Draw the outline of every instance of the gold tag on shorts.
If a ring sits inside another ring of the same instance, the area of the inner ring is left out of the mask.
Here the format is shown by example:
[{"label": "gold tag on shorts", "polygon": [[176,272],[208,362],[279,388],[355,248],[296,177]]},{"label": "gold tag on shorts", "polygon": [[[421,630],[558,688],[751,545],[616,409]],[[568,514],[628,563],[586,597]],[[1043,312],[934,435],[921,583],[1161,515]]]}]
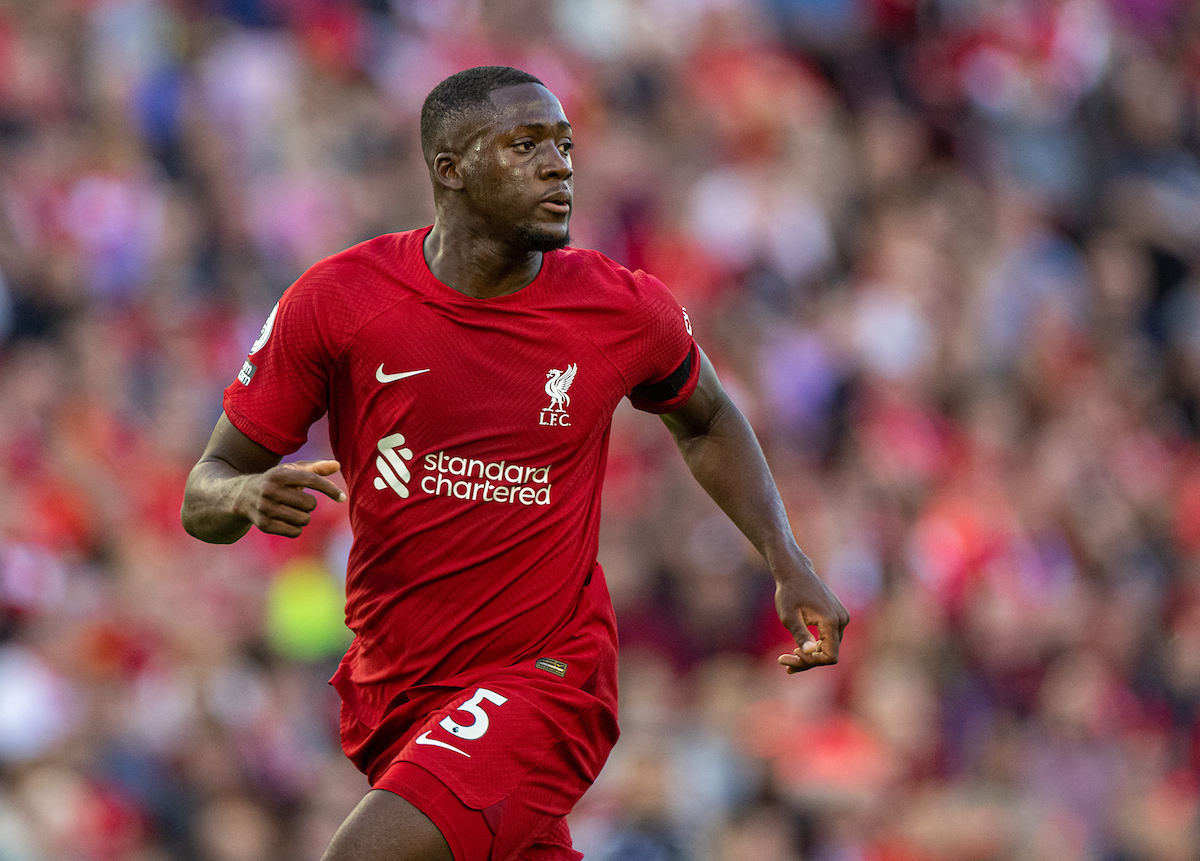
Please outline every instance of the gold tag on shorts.
[{"label": "gold tag on shorts", "polygon": [[560,677],[565,677],[567,667],[566,663],[555,659],[542,657],[538,659],[535,663],[536,668],[552,673]]}]

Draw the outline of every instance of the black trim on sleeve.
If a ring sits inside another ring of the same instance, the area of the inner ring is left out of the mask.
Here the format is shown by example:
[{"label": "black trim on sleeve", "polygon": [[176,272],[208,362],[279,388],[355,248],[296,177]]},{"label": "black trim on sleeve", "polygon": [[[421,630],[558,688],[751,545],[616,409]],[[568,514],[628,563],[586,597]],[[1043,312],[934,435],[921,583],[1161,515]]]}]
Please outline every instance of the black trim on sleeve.
[{"label": "black trim on sleeve", "polygon": [[693,359],[694,350],[690,350],[681,365],[664,379],[655,383],[639,385],[633,389],[632,396],[638,400],[656,403],[666,402],[678,396],[683,387],[690,379]]}]

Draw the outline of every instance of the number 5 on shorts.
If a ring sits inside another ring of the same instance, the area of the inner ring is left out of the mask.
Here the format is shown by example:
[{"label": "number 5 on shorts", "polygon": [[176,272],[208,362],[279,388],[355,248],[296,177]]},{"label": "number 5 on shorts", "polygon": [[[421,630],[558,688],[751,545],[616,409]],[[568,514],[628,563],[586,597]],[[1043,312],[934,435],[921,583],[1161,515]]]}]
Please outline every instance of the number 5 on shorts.
[{"label": "number 5 on shorts", "polygon": [[456,709],[468,712],[474,716],[474,722],[465,726],[458,723],[448,716],[439,722],[439,726],[460,738],[470,740],[478,739],[486,733],[489,727],[489,718],[486,712],[479,705],[484,699],[496,705],[502,705],[507,702],[508,698],[485,688],[479,688],[472,697]]}]

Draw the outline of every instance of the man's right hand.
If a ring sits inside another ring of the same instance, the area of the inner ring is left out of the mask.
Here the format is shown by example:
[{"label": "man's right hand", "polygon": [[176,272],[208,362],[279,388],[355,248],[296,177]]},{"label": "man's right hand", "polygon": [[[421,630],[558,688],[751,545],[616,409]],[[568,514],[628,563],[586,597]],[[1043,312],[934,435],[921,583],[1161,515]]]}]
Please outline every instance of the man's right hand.
[{"label": "man's right hand", "polygon": [[318,491],[338,502],[346,501],[346,494],[326,477],[341,469],[336,460],[304,461],[281,464],[279,455],[246,436],[222,413],[205,451],[189,476],[181,515],[182,522],[188,533],[206,542],[226,544],[238,541],[253,525],[266,533],[296,538],[309,522],[318,500],[308,490]]},{"label": "man's right hand", "polygon": [[235,511],[246,518],[262,532],[296,538],[311,519],[311,512],[316,508],[317,498],[304,490],[309,489],[322,493],[338,503],[347,500],[345,492],[326,477],[341,469],[337,460],[295,462],[277,465],[262,473],[245,476],[234,503]]}]

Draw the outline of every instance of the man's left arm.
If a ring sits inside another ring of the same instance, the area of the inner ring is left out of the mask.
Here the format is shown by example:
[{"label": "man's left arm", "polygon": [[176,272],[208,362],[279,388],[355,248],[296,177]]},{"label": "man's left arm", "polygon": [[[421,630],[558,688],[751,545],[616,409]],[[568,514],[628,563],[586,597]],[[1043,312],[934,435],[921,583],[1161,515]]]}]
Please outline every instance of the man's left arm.
[{"label": "man's left arm", "polygon": [[[692,474],[709,495],[762,554],[776,582],[776,606],[781,620],[798,644],[793,653],[780,656],[779,661],[790,674],[837,661],[841,637],[850,616],[840,601],[816,574],[811,563],[794,538],[780,495],[750,424],[725,391],[703,352],[697,389],[680,408],[662,416]],[[817,628],[816,639],[809,630],[809,626]]]}]

